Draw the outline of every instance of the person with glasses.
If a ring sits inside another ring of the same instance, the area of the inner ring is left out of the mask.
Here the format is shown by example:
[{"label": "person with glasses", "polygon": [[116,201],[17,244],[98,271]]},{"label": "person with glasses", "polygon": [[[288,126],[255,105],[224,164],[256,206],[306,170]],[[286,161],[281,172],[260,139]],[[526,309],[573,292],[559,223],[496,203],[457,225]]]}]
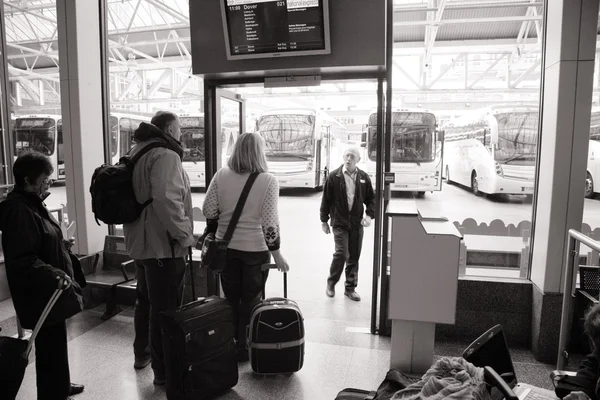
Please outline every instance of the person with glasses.
[{"label": "person with glasses", "polygon": [[333,231],[335,250],[330,268],[330,272],[327,282],[326,295],[333,298],[335,294],[335,286],[340,279],[345,265],[345,296],[354,301],[361,301],[360,297],[356,290],[358,279],[359,260],[361,252],[363,236],[363,228],[370,226],[372,220],[375,216],[375,195],[370,178],[367,173],[357,168],[357,164],[361,160],[358,148],[349,148],[344,152],[342,165],[331,172],[325,183],[320,210],[320,217],[323,233],[329,234]]},{"label": "person with glasses", "polygon": [[21,154],[14,163],[13,170],[15,185],[13,190],[0,205],[0,226],[8,283],[17,316],[22,328],[33,329],[48,301],[63,278],[67,283],[67,289],[61,295],[45,321],[35,341],[35,357],[38,400],[63,400],[83,391],[84,386],[71,383],[68,356],[66,319],[80,312],[83,304],[81,288],[86,284],[78,259],[70,251],[71,242],[63,237],[60,224],[47,209],[43,201],[48,197],[53,167],[49,158],[38,152],[31,151]]}]

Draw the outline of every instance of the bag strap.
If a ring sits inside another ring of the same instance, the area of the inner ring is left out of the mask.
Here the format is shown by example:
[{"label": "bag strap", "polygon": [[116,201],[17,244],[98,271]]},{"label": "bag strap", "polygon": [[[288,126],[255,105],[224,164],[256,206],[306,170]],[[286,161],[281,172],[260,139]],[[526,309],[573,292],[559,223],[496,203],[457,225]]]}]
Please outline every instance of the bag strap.
[{"label": "bag strap", "polygon": [[239,219],[250,191],[255,181],[259,174],[260,173],[256,172],[251,174],[248,178],[240,196],[233,214],[225,234],[222,240],[229,242],[231,239]]}]

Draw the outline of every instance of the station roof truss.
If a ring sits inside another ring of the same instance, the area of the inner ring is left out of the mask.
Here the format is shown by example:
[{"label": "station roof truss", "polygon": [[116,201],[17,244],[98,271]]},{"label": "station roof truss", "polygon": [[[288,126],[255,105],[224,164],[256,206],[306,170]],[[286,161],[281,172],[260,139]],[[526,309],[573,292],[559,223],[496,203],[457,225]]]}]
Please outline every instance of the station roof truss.
[{"label": "station roof truss", "polygon": [[[503,101],[538,97],[541,66],[541,38],[543,30],[543,0],[394,0],[394,35],[393,86],[395,95],[421,99],[423,103],[443,95],[453,95],[472,99],[480,95],[490,98],[501,96]],[[111,94],[111,104],[123,106],[197,99],[203,95],[202,79],[192,75],[189,21],[189,0],[106,0]],[[24,109],[56,106],[60,101],[60,89],[56,0],[3,0],[5,14],[12,104]],[[357,88],[349,83],[335,83],[326,94],[358,96],[374,93],[372,89]],[[260,95],[248,89],[247,96],[285,96],[283,91],[262,91]],[[321,88],[309,88],[296,91],[301,96],[312,95]],[[596,91],[600,77],[597,72]]]}]

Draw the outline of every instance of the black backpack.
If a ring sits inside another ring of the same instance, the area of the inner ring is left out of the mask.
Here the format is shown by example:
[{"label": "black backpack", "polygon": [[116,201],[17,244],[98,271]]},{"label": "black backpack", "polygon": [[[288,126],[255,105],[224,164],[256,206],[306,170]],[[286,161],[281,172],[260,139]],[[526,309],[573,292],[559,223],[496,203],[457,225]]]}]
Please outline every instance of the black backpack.
[{"label": "black backpack", "polygon": [[162,147],[167,147],[165,143],[154,142],[147,145],[132,157],[128,155],[122,157],[116,165],[104,164],[96,169],[92,177],[90,189],[92,201],[92,210],[95,216],[96,222],[100,225],[99,220],[107,224],[122,224],[134,222],[141,214],[144,208],[152,202],[152,198],[141,204],[137,202],[132,183],[134,165],[142,156],[153,148]]}]

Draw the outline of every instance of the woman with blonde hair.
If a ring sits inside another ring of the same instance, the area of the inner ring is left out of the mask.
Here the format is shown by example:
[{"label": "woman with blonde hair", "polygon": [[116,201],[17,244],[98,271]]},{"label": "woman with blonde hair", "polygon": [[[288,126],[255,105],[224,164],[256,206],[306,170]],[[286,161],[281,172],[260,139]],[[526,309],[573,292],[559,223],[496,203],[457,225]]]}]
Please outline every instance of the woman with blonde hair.
[{"label": "woman with blonde hair", "polygon": [[227,166],[217,171],[208,188],[202,209],[208,225],[217,223],[216,238],[223,239],[239,198],[248,179],[252,173],[258,173],[256,180],[252,186],[227,250],[227,263],[221,275],[221,283],[226,298],[232,306],[236,323],[236,335],[238,342],[238,359],[245,362],[248,358],[246,347],[246,327],[249,323],[251,310],[259,302],[263,284],[261,266],[269,262],[272,255],[279,270],[286,272],[290,269],[280,250],[280,232],[278,212],[278,203],[279,187],[276,178],[267,172],[268,169],[263,138],[257,133],[244,133],[238,138]]}]

